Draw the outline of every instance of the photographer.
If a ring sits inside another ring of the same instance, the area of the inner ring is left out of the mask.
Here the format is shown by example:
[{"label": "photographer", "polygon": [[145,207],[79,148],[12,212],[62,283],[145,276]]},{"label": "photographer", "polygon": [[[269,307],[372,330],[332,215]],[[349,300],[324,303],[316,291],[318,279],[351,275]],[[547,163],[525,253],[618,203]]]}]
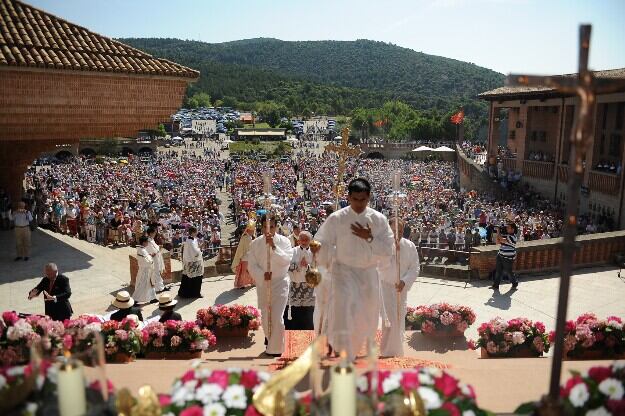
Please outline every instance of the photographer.
[{"label": "photographer", "polygon": [[505,234],[503,233],[501,228],[497,234],[496,242],[501,245],[497,256],[495,276],[493,285],[490,288],[498,291],[500,283],[504,274],[507,274],[512,284],[512,290],[516,290],[518,286],[518,282],[512,270],[514,261],[516,256],[517,231],[517,227],[515,223],[509,222],[505,228]]}]

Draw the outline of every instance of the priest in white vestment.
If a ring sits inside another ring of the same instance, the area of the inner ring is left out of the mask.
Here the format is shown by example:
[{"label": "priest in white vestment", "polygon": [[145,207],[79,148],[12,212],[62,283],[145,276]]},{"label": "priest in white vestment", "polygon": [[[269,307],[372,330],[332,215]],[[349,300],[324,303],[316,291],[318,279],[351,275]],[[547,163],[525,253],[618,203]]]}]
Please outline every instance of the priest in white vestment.
[{"label": "priest in white vestment", "polygon": [[157,232],[156,228],[150,227],[147,231],[148,240],[149,242],[147,248],[148,253],[153,257],[154,263],[154,267],[153,272],[154,276],[153,280],[155,287],[156,292],[158,293],[162,292],[165,288],[164,282],[161,274],[165,269],[164,261],[159,245],[155,241],[155,239]]},{"label": "priest in white vestment", "polygon": [[348,198],[349,206],[339,210],[328,217],[315,235],[315,239],[321,243],[319,258],[319,262],[327,267],[331,261],[331,273],[332,278],[330,293],[331,303],[328,320],[328,341],[336,352],[346,351],[349,360],[354,360],[366,340],[374,338],[378,327],[380,302],[379,280],[376,268],[378,261],[393,254],[394,237],[387,220],[382,214],[368,206],[371,190],[371,186],[365,178],[359,178],[351,181],[348,187]]},{"label": "priest in white vestment", "polygon": [[[286,237],[276,233],[277,225],[275,218],[270,218],[270,227],[268,235],[265,223],[267,219],[264,215],[261,222],[263,234],[252,241],[249,250],[245,256],[250,273],[254,279],[257,289],[258,305],[261,312],[261,322],[266,338],[266,355],[278,356],[282,354],[284,346],[284,333],[285,329],[283,315],[288,300],[289,288],[289,278],[288,273],[293,253],[290,240]],[[271,248],[270,252],[271,272],[267,270],[267,250],[268,244]],[[271,299],[268,299],[267,287],[270,285],[270,291]],[[271,326],[269,326],[269,308],[271,308]]]},{"label": "priest in white vestment", "polygon": [[[383,325],[380,355],[386,357],[400,357],[404,355],[403,348],[405,325],[407,294],[419,274],[419,259],[415,245],[409,239],[401,238],[399,242],[400,274],[400,282],[397,282],[396,252],[391,256],[380,261],[377,268],[381,286],[382,308],[382,321],[390,323],[390,325]],[[404,228],[404,224],[400,219],[398,228],[400,236]],[[398,303],[398,292],[400,293],[399,318],[397,313]],[[394,228],[394,219],[390,219],[390,225]]]},{"label": "priest in white vestment", "polygon": [[147,236],[141,236],[139,239],[139,244],[137,248],[137,254],[138,270],[135,281],[135,289],[133,293],[133,298],[137,305],[149,303],[157,298],[153,283],[153,274],[154,260],[147,250],[147,246],[149,243]]}]

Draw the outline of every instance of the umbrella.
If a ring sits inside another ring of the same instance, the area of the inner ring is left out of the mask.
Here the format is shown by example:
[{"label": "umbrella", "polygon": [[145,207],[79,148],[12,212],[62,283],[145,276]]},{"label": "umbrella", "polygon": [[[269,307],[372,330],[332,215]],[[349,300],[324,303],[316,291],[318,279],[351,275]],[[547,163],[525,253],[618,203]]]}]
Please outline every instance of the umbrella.
[{"label": "umbrella", "polygon": [[485,229],[486,228],[480,227],[478,229],[480,237],[485,238],[486,238],[487,234],[487,230]]},{"label": "umbrella", "polygon": [[414,152],[419,152],[430,151],[435,150],[427,146],[421,146],[412,150]]},{"label": "umbrella", "polygon": [[323,204],[321,205],[332,205],[335,203],[330,201],[325,201],[321,203]]},{"label": "umbrella", "polygon": [[266,214],[267,211],[264,209],[260,209],[256,211],[257,215],[262,215]]},{"label": "umbrella", "polygon": [[442,146],[440,147],[432,150],[435,152],[455,152],[455,150],[450,148],[446,146]]}]

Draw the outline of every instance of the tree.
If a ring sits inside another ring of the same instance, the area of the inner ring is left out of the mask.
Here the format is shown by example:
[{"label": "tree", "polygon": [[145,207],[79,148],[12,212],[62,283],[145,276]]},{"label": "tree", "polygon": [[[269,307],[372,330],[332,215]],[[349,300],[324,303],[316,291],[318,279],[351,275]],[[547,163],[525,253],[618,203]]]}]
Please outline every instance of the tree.
[{"label": "tree", "polygon": [[257,103],[257,111],[264,121],[268,123],[272,128],[277,126],[279,124],[282,117],[286,117],[288,114],[286,106],[282,104],[278,104],[273,101],[263,102]]},{"label": "tree", "polygon": [[222,107],[224,104],[223,100],[219,99],[217,99],[216,101],[215,99],[214,106],[217,107]]},{"label": "tree", "polygon": [[187,105],[189,108],[210,107],[211,103],[210,102],[210,97],[208,93],[204,92],[197,92],[190,97],[187,101]]},{"label": "tree", "polygon": [[155,134],[161,137],[167,136],[166,135],[166,131],[164,126],[161,122],[161,124],[159,124],[157,129]]}]

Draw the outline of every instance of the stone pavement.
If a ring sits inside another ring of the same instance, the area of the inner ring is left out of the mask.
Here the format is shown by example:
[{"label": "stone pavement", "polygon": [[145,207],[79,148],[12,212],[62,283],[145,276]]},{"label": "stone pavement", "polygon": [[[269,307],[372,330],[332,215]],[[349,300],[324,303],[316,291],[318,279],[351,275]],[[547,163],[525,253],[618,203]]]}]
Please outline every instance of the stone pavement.
[{"label": "stone pavement", "polygon": [[[45,262],[57,262],[60,271],[69,277],[73,293],[71,300],[75,314],[88,313],[106,314],[114,293],[125,288],[129,279],[129,268],[128,255],[135,249],[125,247],[116,249],[106,248],[77,239],[43,230],[37,230],[33,235],[32,258],[27,262],[14,262],[14,238],[12,232],[0,231],[0,311],[9,309],[32,313],[43,313],[43,301],[41,297],[30,301],[26,300],[28,291],[37,284],[42,275]],[[522,317],[543,321],[549,330],[554,328],[559,280],[555,274],[522,276],[518,292],[509,292],[510,285],[502,285],[500,294],[493,294],[487,281],[460,282],[424,276],[420,277],[410,290],[408,297],[408,305],[426,304],[443,301],[467,305],[474,309],[479,323],[497,316],[505,318]],[[572,280],[569,316],[575,317],[582,313],[589,311],[604,317],[610,315],[625,316],[625,281],[617,277],[618,269],[611,267],[577,270]],[[257,305],[256,289],[233,289],[234,275],[205,278],[202,288],[203,298],[194,300],[181,299],[177,308],[185,319],[193,319],[197,309],[218,303],[236,303]],[[143,308],[146,318],[158,312],[155,305],[147,305]],[[467,337],[476,337],[477,324],[467,331]],[[177,293],[178,283],[171,288],[173,294]]]}]

